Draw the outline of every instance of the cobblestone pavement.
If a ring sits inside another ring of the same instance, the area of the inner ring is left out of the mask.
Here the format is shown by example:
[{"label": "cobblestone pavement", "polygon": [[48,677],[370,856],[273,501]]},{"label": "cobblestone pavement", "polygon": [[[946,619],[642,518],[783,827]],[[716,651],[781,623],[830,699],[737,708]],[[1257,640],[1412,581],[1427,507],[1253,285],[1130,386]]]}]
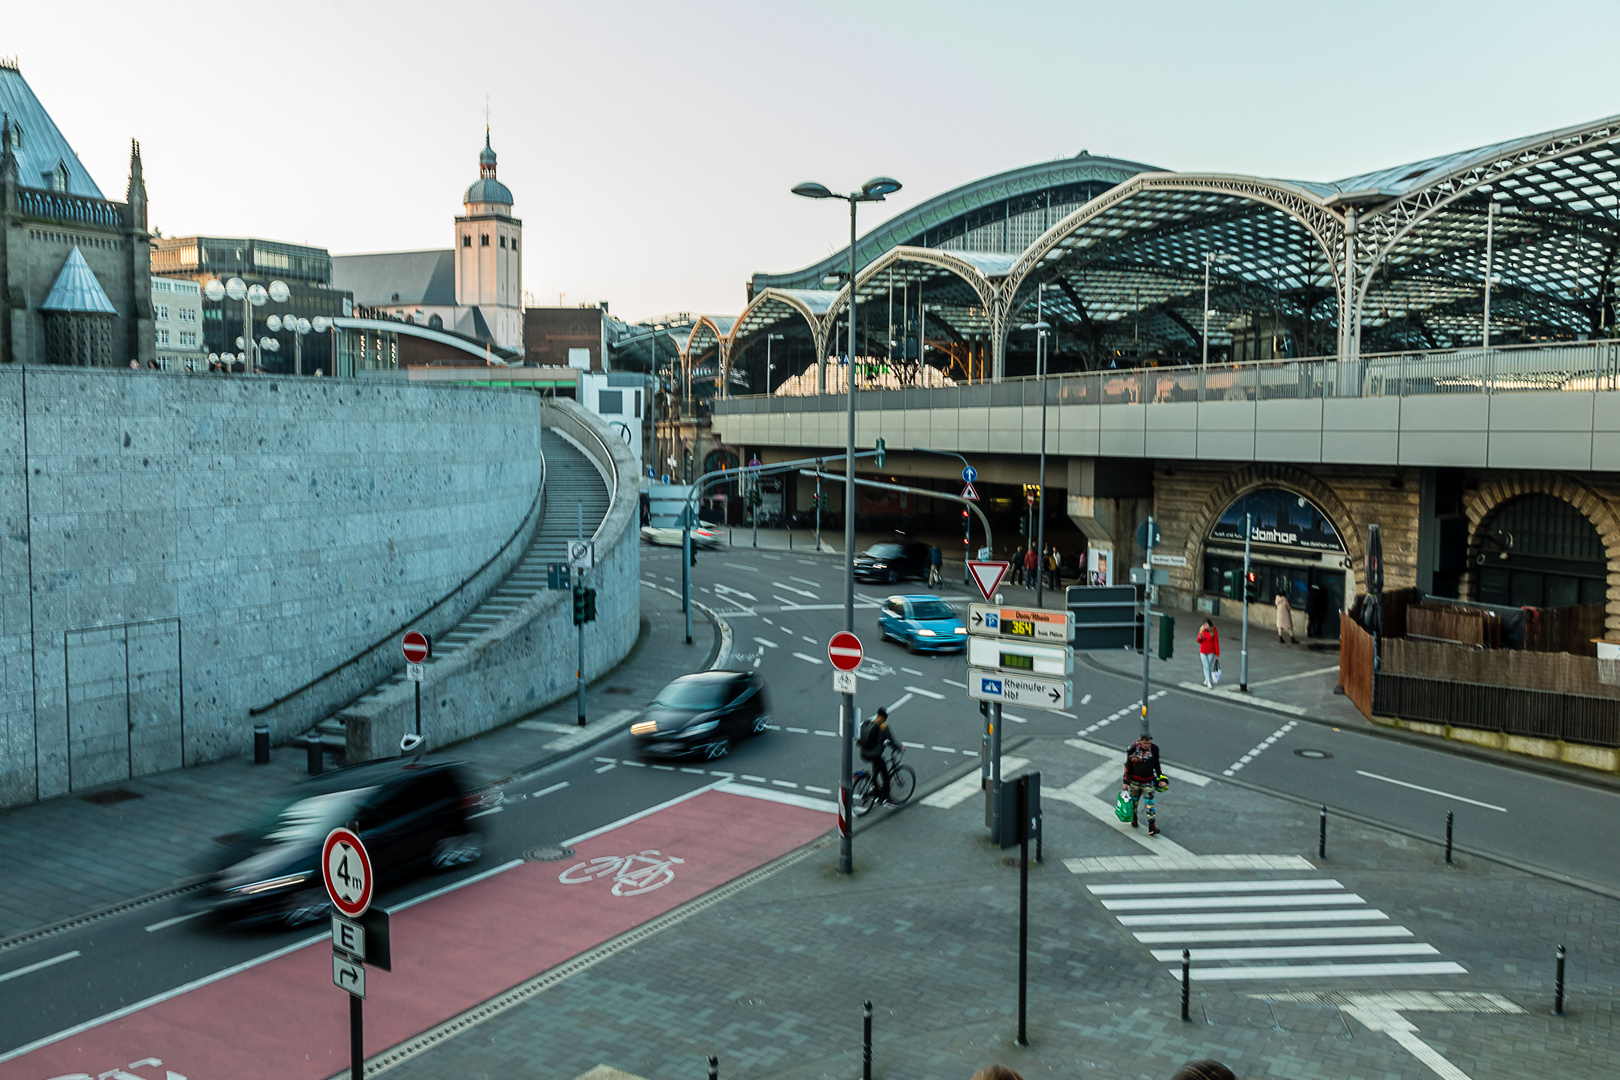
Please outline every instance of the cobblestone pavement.
[{"label": "cobblestone pavement", "polygon": [[[1593,1077],[1614,1075],[1618,902],[1472,858],[1447,867],[1437,846],[1351,823],[1331,822],[1327,859],[1317,860],[1315,810],[1225,784],[1179,777],[1159,802],[1162,842],[1113,821],[1111,801],[1122,751],[1097,754],[1077,742],[1029,740],[1007,749],[1042,770],[1046,860],[1030,871],[1029,1048],[1016,1047],[1017,863],[985,841],[981,797],[946,787],[873,821],[856,836],[856,874],[838,876],[834,844],[500,1012],[391,1069],[391,1080],[482,1080],[513,1075],[573,1078],[601,1064],[647,1078],[702,1077],[707,1054],[718,1054],[722,1077],[858,1077],[862,999],[874,1001],[874,1075],[882,1080],[963,1080],[987,1061],[1004,1061],[1026,1076],[1168,1077],[1181,1062],[1206,1056],[1224,1060],[1239,1076],[1314,1079]],[[1217,948],[1251,946],[1206,899],[1248,888],[1304,909],[1291,913],[1261,906],[1249,916],[1306,952],[1280,960],[1219,959]],[[1262,973],[1269,964],[1361,964],[1319,957],[1366,927],[1423,955],[1395,957],[1377,974]],[[1195,930],[1191,1023],[1180,1021],[1178,964],[1152,954]],[[1567,1015],[1551,1016],[1554,950],[1569,947]],[[1233,966],[1263,969],[1259,977],[1221,977]],[[1240,939],[1212,945],[1223,924]],[[1335,923],[1327,911],[1362,912]]]},{"label": "cobblestone pavement", "polygon": [[[306,757],[303,746],[276,747],[269,766],[254,766],[250,756],[135,779],[117,785],[118,801],[100,802],[98,793],[71,796],[0,812],[0,866],[5,867],[0,892],[0,939],[180,886],[192,879],[219,843],[305,775]],[[655,589],[642,587],[643,632],[628,658],[589,689],[589,718],[597,722],[631,706],[639,708],[673,676],[707,666],[718,646],[715,626],[695,612],[693,645],[685,645],[679,600]],[[428,755],[467,761],[484,780],[496,779],[572,751],[573,746],[548,747],[576,725],[576,701],[570,696],[530,718],[537,726],[511,725]]]}]

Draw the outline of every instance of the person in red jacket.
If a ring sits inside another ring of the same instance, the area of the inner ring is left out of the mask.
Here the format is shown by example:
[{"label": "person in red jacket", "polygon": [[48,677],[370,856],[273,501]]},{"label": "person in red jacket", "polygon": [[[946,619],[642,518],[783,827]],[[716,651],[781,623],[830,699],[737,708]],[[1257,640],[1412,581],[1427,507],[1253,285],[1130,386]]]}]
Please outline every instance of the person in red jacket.
[{"label": "person in red jacket", "polygon": [[1218,631],[1211,620],[1206,618],[1198,631],[1197,640],[1203,672],[1203,685],[1207,688],[1213,688],[1213,675],[1217,668],[1220,651],[1220,644]]}]

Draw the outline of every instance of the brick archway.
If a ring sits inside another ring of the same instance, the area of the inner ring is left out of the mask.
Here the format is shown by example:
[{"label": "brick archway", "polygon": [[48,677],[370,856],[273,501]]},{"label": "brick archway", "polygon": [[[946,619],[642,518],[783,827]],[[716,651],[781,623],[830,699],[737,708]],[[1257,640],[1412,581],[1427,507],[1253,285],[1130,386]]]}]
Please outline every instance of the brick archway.
[{"label": "brick archway", "polygon": [[1620,517],[1607,499],[1592,487],[1567,475],[1524,472],[1511,472],[1491,479],[1468,499],[1465,509],[1468,522],[1467,579],[1469,595],[1477,596],[1476,558],[1483,546],[1483,526],[1500,507],[1521,496],[1538,494],[1551,495],[1569,503],[1596,528],[1604,546],[1607,564],[1606,629],[1610,634],[1620,630],[1620,606],[1614,599],[1616,586],[1620,586]]},{"label": "brick archway", "polygon": [[1199,591],[1197,574],[1203,565],[1207,536],[1220,515],[1238,498],[1260,488],[1275,487],[1291,491],[1312,501],[1329,519],[1345,545],[1347,557],[1351,560],[1352,581],[1358,581],[1366,550],[1359,529],[1348,508],[1332,489],[1310,474],[1285,464],[1254,464],[1236,470],[1214,486],[1193,518],[1186,543],[1185,554],[1194,583],[1193,591]]}]

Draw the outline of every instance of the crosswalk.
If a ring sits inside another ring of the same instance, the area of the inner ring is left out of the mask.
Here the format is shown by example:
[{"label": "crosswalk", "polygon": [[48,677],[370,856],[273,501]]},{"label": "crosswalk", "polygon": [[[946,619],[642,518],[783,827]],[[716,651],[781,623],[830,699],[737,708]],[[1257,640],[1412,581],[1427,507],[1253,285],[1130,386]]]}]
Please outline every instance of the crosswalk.
[{"label": "crosswalk", "polygon": [[1336,880],[1324,876],[1201,881],[1185,880],[1085,885],[1108,912],[1179,979],[1183,949],[1190,951],[1194,982],[1287,981],[1466,974],[1464,966],[1443,958],[1436,946],[1417,940],[1413,933]]}]

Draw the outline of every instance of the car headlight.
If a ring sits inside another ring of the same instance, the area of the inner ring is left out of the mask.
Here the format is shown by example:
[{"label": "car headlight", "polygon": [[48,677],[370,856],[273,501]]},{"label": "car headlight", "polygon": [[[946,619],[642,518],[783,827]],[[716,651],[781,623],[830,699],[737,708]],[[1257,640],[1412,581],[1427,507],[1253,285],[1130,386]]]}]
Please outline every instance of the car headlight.
[{"label": "car headlight", "polygon": [[956,627],[953,632],[958,635],[966,635],[968,632],[965,627]]},{"label": "car headlight", "polygon": [[922,636],[931,637],[936,636],[934,631],[925,628],[917,630],[917,635]]},{"label": "car headlight", "polygon": [[713,731],[717,728],[719,720],[711,720],[693,725],[684,729],[682,734],[690,736],[706,734]]},{"label": "car headlight", "polygon": [[887,569],[887,564],[879,562],[875,562],[871,564],[873,569]]},{"label": "car headlight", "polygon": [[251,895],[300,885],[311,879],[313,873],[305,872],[296,874],[287,875],[232,888],[227,892],[238,895]]}]

